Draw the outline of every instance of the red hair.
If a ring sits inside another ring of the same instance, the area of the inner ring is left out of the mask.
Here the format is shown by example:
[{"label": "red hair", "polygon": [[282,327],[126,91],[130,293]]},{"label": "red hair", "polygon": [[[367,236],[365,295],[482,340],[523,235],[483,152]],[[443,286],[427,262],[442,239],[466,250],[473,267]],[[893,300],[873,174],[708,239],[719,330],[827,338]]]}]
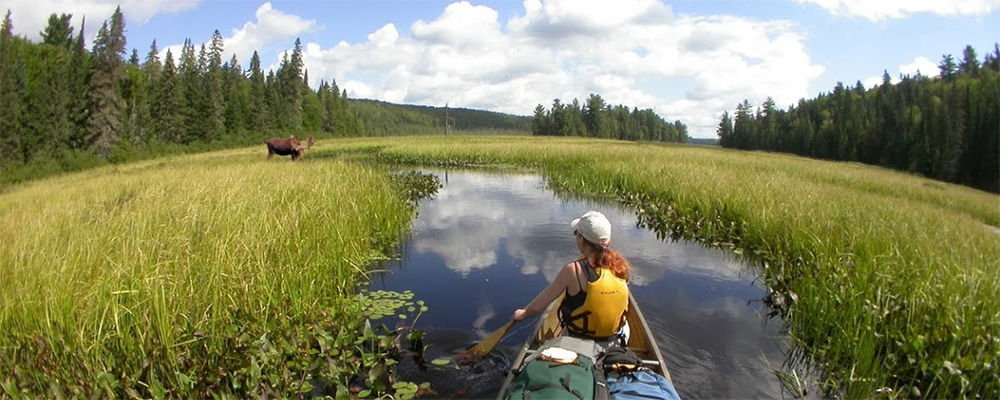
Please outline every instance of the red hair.
[{"label": "red hair", "polygon": [[629,281],[631,268],[630,264],[621,253],[604,246],[597,245],[583,238],[584,242],[595,250],[595,268],[604,268],[610,270],[618,277],[626,281]]}]

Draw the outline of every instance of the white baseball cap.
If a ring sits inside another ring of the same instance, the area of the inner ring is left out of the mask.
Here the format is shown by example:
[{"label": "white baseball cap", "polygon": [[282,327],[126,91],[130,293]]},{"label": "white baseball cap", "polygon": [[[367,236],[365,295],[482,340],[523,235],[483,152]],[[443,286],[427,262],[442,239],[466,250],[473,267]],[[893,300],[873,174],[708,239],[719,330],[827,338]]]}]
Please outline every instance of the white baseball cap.
[{"label": "white baseball cap", "polygon": [[586,239],[592,243],[604,246],[609,246],[611,238],[611,223],[605,215],[596,211],[589,211],[581,217],[573,220],[570,225],[573,229],[577,231]]}]

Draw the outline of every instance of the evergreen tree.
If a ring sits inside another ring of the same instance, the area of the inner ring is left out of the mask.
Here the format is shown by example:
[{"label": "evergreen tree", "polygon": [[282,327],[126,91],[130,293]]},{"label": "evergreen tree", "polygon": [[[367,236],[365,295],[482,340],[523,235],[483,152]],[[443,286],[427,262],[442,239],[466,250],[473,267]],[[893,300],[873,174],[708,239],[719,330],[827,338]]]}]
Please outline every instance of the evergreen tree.
[{"label": "evergreen tree", "polygon": [[26,111],[25,131],[22,139],[23,153],[26,159],[42,154],[54,156],[66,148],[68,139],[74,133],[68,106],[71,96],[65,81],[65,75],[70,59],[70,52],[60,42],[59,46],[43,45],[26,47],[23,57],[26,63],[27,90],[22,100],[22,105]]},{"label": "evergreen tree", "polygon": [[759,120],[760,129],[759,136],[757,140],[760,144],[760,148],[767,149],[771,149],[777,147],[778,138],[778,134],[777,130],[778,126],[778,111],[775,102],[771,97],[767,97],[762,105]]},{"label": "evergreen tree", "polygon": [[137,145],[148,140],[146,129],[150,118],[148,93],[150,88],[147,76],[138,65],[138,51],[133,51],[133,62],[126,64],[124,70],[125,78],[122,85],[122,97],[126,107],[125,111],[126,119],[124,136],[131,140],[132,144]]},{"label": "evergreen tree", "polygon": [[[207,56],[206,68],[203,80],[205,85],[204,116],[206,125],[204,134],[207,141],[224,135],[226,130],[224,115],[224,109],[222,65],[223,39],[219,31],[215,30],[211,39],[210,46]],[[202,46],[203,54],[206,48]]]},{"label": "evergreen tree", "polygon": [[980,67],[976,52],[972,46],[968,44],[963,52],[963,58],[958,67],[962,72],[970,75],[974,75],[978,72]]},{"label": "evergreen tree", "polygon": [[271,121],[267,116],[271,113],[268,106],[265,75],[261,67],[261,62],[257,51],[254,51],[251,58],[249,70],[249,99],[247,119],[246,124],[249,128],[262,130],[270,128],[269,121]]},{"label": "evergreen tree", "polygon": [[65,83],[70,97],[67,104],[69,118],[71,122],[71,133],[67,144],[70,149],[79,150],[89,147],[88,137],[90,136],[87,125],[87,121],[90,114],[90,71],[92,67],[92,57],[86,48],[83,35],[85,24],[85,19],[81,24],[79,31],[72,48],[70,60],[65,73]]},{"label": "evergreen tree", "polygon": [[58,16],[54,13],[49,16],[48,24],[44,30],[40,32],[42,39],[42,43],[68,50],[72,48],[73,44],[73,29],[70,24],[71,14],[62,14]]},{"label": "evergreen tree", "polygon": [[183,104],[181,111],[184,119],[182,141],[186,143],[193,141],[206,139],[207,125],[204,110],[205,91],[201,77],[198,58],[195,53],[195,48],[190,39],[186,39],[182,47],[181,55],[178,64],[178,75],[180,79],[180,85],[183,95]]},{"label": "evergreen tree", "polygon": [[222,69],[223,78],[222,87],[224,110],[224,119],[226,129],[230,132],[243,132],[245,129],[245,125],[247,109],[247,82],[243,74],[242,68],[237,59],[234,53],[229,62],[224,65]]},{"label": "evergreen tree", "polygon": [[90,135],[90,144],[103,158],[110,158],[123,130],[121,115],[124,105],[119,93],[119,86],[123,78],[123,58],[125,50],[124,19],[119,6],[112,16],[110,26],[106,21],[99,31],[92,51],[94,62],[90,83],[90,112],[87,124]]},{"label": "evergreen tree", "polygon": [[983,69],[990,69],[994,71],[1000,72],[1000,44],[995,43],[993,52],[988,53],[983,64]]},{"label": "evergreen tree", "polygon": [[605,131],[606,127],[605,118],[606,120],[606,113],[605,109],[607,105],[603,98],[597,94],[590,94],[586,102],[584,113],[584,121],[587,131],[589,137],[606,137]]},{"label": "evergreen tree", "polygon": [[532,124],[532,134],[538,136],[551,135],[550,128],[549,116],[542,104],[538,104],[534,110],[534,118]]},{"label": "evergreen tree", "polygon": [[159,74],[162,69],[162,65],[159,57],[157,44],[155,38],[150,46],[149,52],[148,52],[143,64],[143,69],[146,73],[149,79],[157,79]]},{"label": "evergreen tree", "polygon": [[953,80],[957,72],[958,68],[952,56],[949,54],[943,56],[941,63],[939,65],[939,76],[944,80],[948,82]]},{"label": "evergreen tree", "polygon": [[719,139],[719,145],[723,147],[732,147],[733,135],[733,125],[732,120],[727,111],[724,111],[722,115],[721,119],[716,132]]},{"label": "evergreen tree", "polygon": [[302,85],[304,67],[302,55],[301,41],[297,38],[290,59],[287,53],[283,56],[276,78],[276,95],[280,102],[274,106],[280,107],[278,117],[281,122],[280,127],[295,132],[299,131],[302,127],[302,104],[303,100]]},{"label": "evergreen tree", "polygon": [[[265,85],[264,96],[260,99],[264,104],[264,109],[268,111],[265,120],[271,129],[287,129],[288,127],[284,119],[286,104],[282,102],[281,89],[281,82],[276,76],[273,70],[268,70],[267,74],[264,80]],[[283,62],[287,62],[287,58]]]},{"label": "evergreen tree", "polygon": [[133,48],[129,59],[128,64],[133,65],[131,66],[139,67],[140,65],[140,60],[139,55],[137,49]]},{"label": "evergreen tree", "polygon": [[23,158],[18,152],[20,139],[24,136],[23,120],[24,116],[21,106],[26,89],[25,74],[25,67],[20,48],[21,48],[20,40],[13,35],[13,24],[11,18],[11,13],[9,9],[0,28],[0,104],[4,104],[0,109],[0,166],[14,162],[24,162]]},{"label": "evergreen tree", "polygon": [[569,133],[569,118],[565,107],[558,98],[553,101],[551,109],[552,127],[552,134],[558,136],[567,136]]},{"label": "evergreen tree", "polygon": [[744,102],[737,106],[736,114],[733,124],[732,143],[735,148],[744,149],[751,149],[752,144],[751,142],[753,133],[752,120],[752,107],[746,98]]},{"label": "evergreen tree", "polygon": [[172,52],[168,49],[166,53],[163,69],[157,84],[157,95],[152,100],[152,108],[151,108],[153,123],[157,137],[162,141],[178,143],[186,140],[184,123],[185,119],[185,98],[184,89],[173,60]]},{"label": "evergreen tree", "polygon": [[568,135],[573,136],[586,136],[586,128],[583,119],[583,112],[580,104],[578,100],[574,98],[571,104],[567,108],[567,114],[569,122]]}]

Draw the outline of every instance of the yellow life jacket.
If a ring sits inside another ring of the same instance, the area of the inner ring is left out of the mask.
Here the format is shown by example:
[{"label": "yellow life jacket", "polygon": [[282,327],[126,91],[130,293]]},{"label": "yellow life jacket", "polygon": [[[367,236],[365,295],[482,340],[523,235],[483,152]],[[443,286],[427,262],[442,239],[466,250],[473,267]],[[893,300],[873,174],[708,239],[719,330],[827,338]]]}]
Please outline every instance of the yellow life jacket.
[{"label": "yellow life jacket", "polygon": [[628,304],[628,289],[626,280],[617,277],[612,271],[599,268],[591,268],[587,260],[581,260],[580,265],[587,275],[588,279],[587,290],[573,296],[566,295],[560,307],[560,318],[563,324],[573,335],[599,339],[605,339],[614,336],[621,327]]}]

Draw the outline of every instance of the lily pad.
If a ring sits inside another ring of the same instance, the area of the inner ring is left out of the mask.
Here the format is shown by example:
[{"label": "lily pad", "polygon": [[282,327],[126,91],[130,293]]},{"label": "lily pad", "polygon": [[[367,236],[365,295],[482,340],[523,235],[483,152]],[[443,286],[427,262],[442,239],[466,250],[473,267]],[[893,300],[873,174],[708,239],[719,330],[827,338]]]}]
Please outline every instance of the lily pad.
[{"label": "lily pad", "polygon": [[452,361],[446,358],[439,358],[431,361],[431,364],[438,366],[443,366],[448,364]]}]

